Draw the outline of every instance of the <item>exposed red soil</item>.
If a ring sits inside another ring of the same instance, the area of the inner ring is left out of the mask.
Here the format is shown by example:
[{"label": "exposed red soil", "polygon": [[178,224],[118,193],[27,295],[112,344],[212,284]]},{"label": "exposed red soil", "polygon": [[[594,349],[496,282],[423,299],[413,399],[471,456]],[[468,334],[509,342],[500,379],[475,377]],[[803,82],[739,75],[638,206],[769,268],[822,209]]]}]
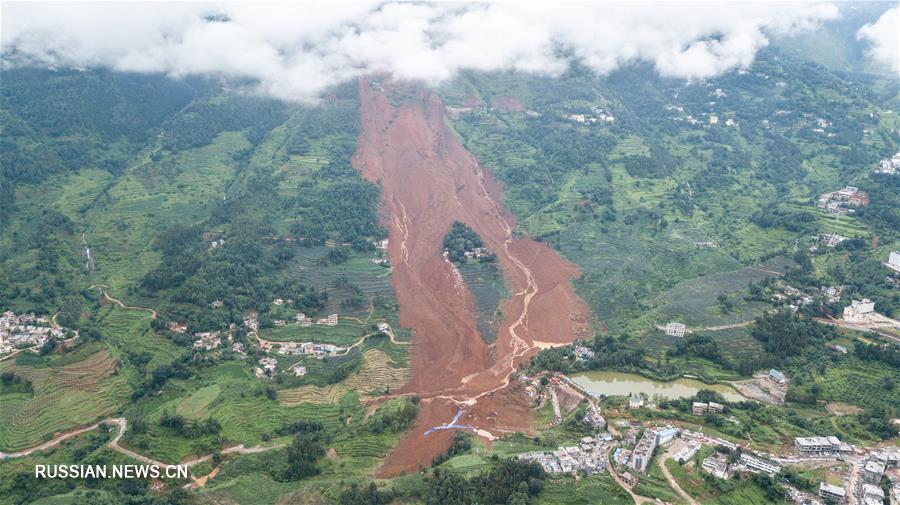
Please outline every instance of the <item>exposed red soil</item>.
[{"label": "exposed red soil", "polygon": [[481,99],[474,95],[470,95],[466,97],[463,103],[465,107],[475,108],[480,107],[484,104]]},{"label": "exposed red soil", "polygon": [[[584,321],[589,310],[573,291],[570,282],[580,271],[545,245],[526,238],[513,238],[514,218],[501,207],[499,186],[452,134],[443,121],[444,106],[434,93],[412,85],[388,84],[383,91],[360,80],[361,128],[353,165],[369,180],[382,185],[382,215],[389,232],[388,254],[393,266],[393,285],[400,307],[400,325],[413,330],[412,379],[399,393],[416,394],[424,399],[415,426],[387,459],[378,476],[392,476],[430,465],[431,459],[449,446],[452,430],[437,431],[425,437],[424,430],[449,422],[459,407],[465,412],[459,423],[474,425],[484,435],[500,436],[504,430],[528,430],[528,410],[522,398],[508,391],[509,375],[539,351],[538,344],[566,343],[587,332]],[[475,327],[474,299],[449,263],[441,255],[442,241],[454,221],[467,222],[496,254],[512,297],[501,306],[506,319],[499,328],[493,355]],[[417,97],[395,107],[387,93],[407,86]]]},{"label": "exposed red soil", "polygon": [[525,110],[523,104],[517,99],[510,96],[498,95],[491,98],[491,103],[494,108],[504,111],[521,112]]}]

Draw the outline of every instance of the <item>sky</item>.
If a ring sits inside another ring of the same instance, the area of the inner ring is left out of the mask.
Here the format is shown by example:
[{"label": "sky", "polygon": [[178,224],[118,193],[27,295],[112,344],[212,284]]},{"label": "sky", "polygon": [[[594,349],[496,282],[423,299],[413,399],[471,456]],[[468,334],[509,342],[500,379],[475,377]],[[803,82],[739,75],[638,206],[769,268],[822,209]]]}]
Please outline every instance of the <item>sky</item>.
[{"label": "sky", "polygon": [[[820,23],[839,17],[839,9],[832,3],[775,2],[708,3],[362,3],[352,2],[271,4],[263,3],[70,3],[64,4],[3,2],[0,17],[3,64],[110,68],[121,71],[160,72],[173,76],[204,75],[250,80],[258,92],[289,101],[313,101],[330,86],[371,73],[387,73],[398,79],[413,79],[436,85],[463,70],[511,70],[551,76],[561,74],[575,59],[602,75],[634,62],[650,62],[660,75],[695,81],[751,64],[757,52],[769,43],[769,37],[815,29]],[[860,28],[858,38],[868,45],[870,58],[897,69],[897,11],[895,7],[877,22]]]}]

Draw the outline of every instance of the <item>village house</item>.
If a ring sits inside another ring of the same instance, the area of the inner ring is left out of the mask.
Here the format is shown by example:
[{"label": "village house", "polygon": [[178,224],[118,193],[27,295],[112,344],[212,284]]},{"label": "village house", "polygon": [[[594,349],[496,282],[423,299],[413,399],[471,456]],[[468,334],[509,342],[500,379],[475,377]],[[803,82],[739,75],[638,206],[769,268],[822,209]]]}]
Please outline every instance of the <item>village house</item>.
[{"label": "village house", "polygon": [[77,338],[79,332],[66,328],[54,328],[42,325],[47,324],[47,318],[43,316],[37,316],[33,313],[18,315],[11,311],[6,311],[0,318],[0,353],[11,352],[17,348],[37,347],[44,345],[50,337],[61,339],[68,337]]},{"label": "village house", "polygon": [[684,337],[686,327],[684,324],[676,322],[668,322],[665,327],[665,334],[669,336]]},{"label": "village house", "polygon": [[187,322],[169,321],[167,324],[167,330],[177,333],[185,333],[187,330]]},{"label": "village house", "polygon": [[273,320],[273,325],[276,327],[281,327],[285,326],[286,322],[284,320],[276,319],[277,320]]},{"label": "village house", "polygon": [[275,298],[272,303],[277,306],[280,306],[284,304],[284,300],[280,298]]},{"label": "village house", "polygon": [[679,464],[683,464],[691,459],[695,455],[698,453],[702,446],[699,442],[692,442],[687,445],[677,452],[674,458]]},{"label": "village house", "polygon": [[577,359],[582,360],[588,360],[594,356],[594,351],[588,347],[582,346],[575,346],[574,351]]},{"label": "village house", "polygon": [[250,329],[252,331],[258,331],[259,327],[258,321],[255,317],[251,317],[243,321],[244,325]]},{"label": "village house", "polygon": [[727,462],[725,456],[718,453],[714,455],[706,458],[702,463],[702,469],[717,478],[726,480],[730,479],[734,472],[733,471]]},{"label": "village house", "polygon": [[768,378],[773,381],[780,385],[784,385],[787,384],[787,378],[782,372],[778,370],[773,368],[768,372]]},{"label": "village house", "polygon": [[635,409],[643,407],[644,403],[643,397],[638,394],[632,393],[629,398],[629,409]]},{"label": "village house", "polygon": [[219,300],[215,300],[210,304],[211,308],[216,309],[223,307],[224,304],[223,301]]},{"label": "village house", "polygon": [[583,420],[584,424],[597,430],[602,430],[606,428],[607,422],[600,412],[600,409],[591,401]]},{"label": "village house", "polygon": [[888,267],[895,271],[900,272],[900,252],[891,251],[889,254],[888,260],[886,264]]},{"label": "village house", "polygon": [[869,198],[867,193],[851,186],[847,186],[837,191],[820,195],[816,201],[816,206],[829,212],[843,214],[854,212],[853,207],[869,205]]},{"label": "village house", "polygon": [[221,344],[220,332],[216,331],[212,332],[208,332],[194,333],[193,336],[195,340],[193,344],[193,349],[198,350],[211,350],[220,346]]},{"label": "village house", "polygon": [[232,346],[232,351],[241,355],[245,355],[246,353],[245,347],[243,343],[238,342],[234,342]]},{"label": "village house", "polygon": [[301,377],[306,375],[307,373],[307,369],[305,366],[297,365],[295,366],[294,366],[292,370],[294,374],[295,377]]},{"label": "village house", "polygon": [[339,322],[337,314],[331,314],[325,318],[321,318],[317,320],[316,325],[332,326],[337,326]]},{"label": "village house", "polygon": [[277,362],[274,358],[264,357],[259,360],[259,367],[256,367],[254,371],[257,378],[270,377],[274,376],[277,371]]},{"label": "village house", "polygon": [[692,411],[693,415],[699,416],[705,414],[708,410],[708,403],[702,402],[692,402]]},{"label": "village house", "polygon": [[848,237],[836,234],[818,234],[818,242],[824,245],[824,246],[832,248],[845,241],[848,240]]},{"label": "village house", "polygon": [[821,289],[821,294],[824,296],[828,303],[833,303],[839,301],[841,295],[843,290],[843,286],[823,286]]},{"label": "village house", "polygon": [[827,343],[826,342],[825,347],[836,352],[843,354],[847,354],[848,352],[847,348],[843,346],[835,344]]},{"label": "village house", "polygon": [[392,330],[390,324],[382,322],[377,324],[377,329],[379,332],[386,333],[390,333]]},{"label": "village house", "polygon": [[876,168],[875,172],[878,173],[890,175],[895,175],[900,173],[900,152],[898,152],[889,159],[882,159],[879,164],[878,168]]},{"label": "village house", "polygon": [[297,313],[295,316],[295,321],[302,327],[310,327],[312,324],[312,319],[308,317],[303,313]]}]

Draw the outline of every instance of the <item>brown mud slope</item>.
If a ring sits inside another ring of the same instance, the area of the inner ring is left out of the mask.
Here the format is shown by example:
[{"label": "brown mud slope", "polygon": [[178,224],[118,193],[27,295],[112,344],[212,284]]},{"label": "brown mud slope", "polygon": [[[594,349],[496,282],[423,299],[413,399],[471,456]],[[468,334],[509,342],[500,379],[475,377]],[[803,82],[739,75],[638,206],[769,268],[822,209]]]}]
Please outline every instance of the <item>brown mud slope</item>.
[{"label": "brown mud slope", "polygon": [[[546,246],[532,240],[513,237],[514,218],[501,208],[498,186],[444,124],[444,107],[437,95],[418,87],[397,84],[373,85],[360,80],[361,128],[354,165],[366,178],[382,186],[383,217],[389,229],[388,255],[393,266],[393,284],[400,306],[400,325],[413,330],[412,378],[400,393],[417,394],[424,400],[415,426],[388,458],[379,475],[390,476],[431,464],[431,459],[449,445],[451,430],[437,431],[425,438],[425,430],[450,422],[458,408],[464,411],[458,423],[474,426],[482,436],[495,437],[507,430],[527,429],[527,411],[506,388],[512,372],[547,343],[567,343],[586,332],[585,318],[589,311],[573,291],[570,282],[580,271]],[[506,319],[500,327],[492,354],[475,326],[474,301],[455,269],[441,256],[442,240],[456,219],[470,225],[496,254],[512,297],[501,306]]]}]

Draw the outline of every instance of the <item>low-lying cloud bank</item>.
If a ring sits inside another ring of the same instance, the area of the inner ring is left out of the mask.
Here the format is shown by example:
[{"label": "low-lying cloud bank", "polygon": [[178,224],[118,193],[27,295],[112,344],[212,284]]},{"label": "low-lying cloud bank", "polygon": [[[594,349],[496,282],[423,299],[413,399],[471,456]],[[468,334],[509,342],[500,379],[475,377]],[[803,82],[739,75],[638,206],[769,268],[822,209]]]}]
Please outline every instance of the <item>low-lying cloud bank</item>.
[{"label": "low-lying cloud bank", "polygon": [[870,44],[869,55],[872,59],[896,72],[900,72],[900,40],[898,40],[898,32],[900,32],[900,7],[896,7],[887,11],[874,23],[865,25],[858,31],[857,36],[860,40],[865,40]]},{"label": "low-lying cloud bank", "polygon": [[[836,5],[819,3],[658,3],[424,4],[402,3],[263,4],[19,4],[4,2],[2,14],[2,48],[4,65],[102,66],[124,71],[161,72],[174,76],[201,74],[254,80],[259,91],[278,98],[299,101],[314,100],[326,87],[372,72],[391,73],[395,78],[441,82],[463,69],[510,70],[558,76],[574,59],[602,74],[632,62],[651,62],[661,75],[687,79],[701,79],[750,64],[758,51],[768,44],[768,34],[788,34],[814,27],[839,15]],[[860,31],[860,36],[870,40],[874,58],[890,51],[890,40],[882,33],[891,22],[884,19]]]}]

